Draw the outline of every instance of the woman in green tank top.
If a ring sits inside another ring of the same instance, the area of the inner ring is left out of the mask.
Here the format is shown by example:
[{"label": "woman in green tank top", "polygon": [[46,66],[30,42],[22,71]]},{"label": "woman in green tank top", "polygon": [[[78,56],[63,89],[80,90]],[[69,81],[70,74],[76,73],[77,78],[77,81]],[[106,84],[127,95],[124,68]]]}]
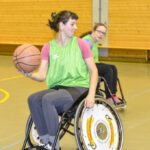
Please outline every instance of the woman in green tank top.
[{"label": "woman in green tank top", "polygon": [[[98,75],[96,66],[93,59],[92,55],[86,56],[84,58],[83,53],[78,44],[78,38],[73,36],[77,28],[77,22],[78,16],[74,13],[70,11],[60,11],[62,12],[52,14],[48,22],[49,27],[57,33],[57,37],[48,43],[47,46],[43,46],[43,50],[47,48],[48,50],[48,59],[42,58],[41,64],[37,73],[31,73],[23,74],[30,78],[37,81],[47,81],[48,89],[32,94],[28,99],[29,106],[32,118],[34,122],[41,140],[43,144],[42,146],[37,146],[34,148],[38,149],[42,148],[44,150],[51,149],[51,143],[53,143],[55,138],[58,126],[59,121],[58,114],[62,113],[68,109],[83,93],[88,92],[88,93],[85,99],[85,106],[90,108],[94,106],[95,94],[98,79]],[[59,141],[57,141],[56,148],[58,150],[59,148]],[[84,40],[80,39],[85,45],[86,47],[86,43]],[[73,94],[69,91],[73,91],[78,94]],[[90,48],[89,51],[90,54]]]}]

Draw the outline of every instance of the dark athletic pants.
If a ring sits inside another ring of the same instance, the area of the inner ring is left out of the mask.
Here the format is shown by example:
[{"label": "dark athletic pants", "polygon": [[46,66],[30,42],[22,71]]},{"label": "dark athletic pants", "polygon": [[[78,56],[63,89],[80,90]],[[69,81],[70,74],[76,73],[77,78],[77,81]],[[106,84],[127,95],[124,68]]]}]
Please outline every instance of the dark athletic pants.
[{"label": "dark athletic pants", "polygon": [[65,89],[50,89],[38,92],[31,95],[28,99],[29,107],[33,121],[34,121],[35,125],[40,136],[42,136],[48,134],[51,136],[55,136],[56,134],[59,122],[59,118],[58,114],[59,114],[67,110],[74,102],[79,97],[89,89],[85,88],[83,88],[77,87],[73,89],[76,90],[77,95],[73,96]]},{"label": "dark athletic pants", "polygon": [[[101,63],[96,63],[96,64],[98,71],[98,75],[105,78],[112,93],[112,94],[116,94],[117,90],[117,81],[118,75],[117,68],[113,65]],[[106,99],[107,98],[111,97],[107,88],[105,84]]]}]

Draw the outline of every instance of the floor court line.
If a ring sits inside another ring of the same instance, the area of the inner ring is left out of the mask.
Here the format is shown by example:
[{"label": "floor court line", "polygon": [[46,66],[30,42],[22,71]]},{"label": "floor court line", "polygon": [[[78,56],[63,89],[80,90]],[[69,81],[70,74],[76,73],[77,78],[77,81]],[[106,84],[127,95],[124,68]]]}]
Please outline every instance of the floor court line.
[{"label": "floor court line", "polygon": [[23,77],[23,75],[19,75],[17,76],[6,78],[4,78],[0,79],[0,83],[1,82],[14,79],[21,78]]},{"label": "floor court line", "polygon": [[3,141],[8,140],[12,138],[14,138],[18,136],[23,134],[24,132],[23,131],[16,134],[11,135],[13,136],[8,136],[2,139],[0,139],[0,141]]},{"label": "floor court line", "polygon": [[[0,104],[1,104],[8,100],[10,96],[9,92],[5,91],[7,90],[1,89],[0,90],[4,95],[5,96],[1,99],[0,100]],[[0,82],[6,81],[19,78],[20,78],[24,77],[20,75],[18,76],[11,77],[7,78],[4,78],[0,79]]]},{"label": "floor court line", "polygon": [[[12,147],[21,143],[21,140],[19,140],[15,142],[2,147],[0,149],[1,150],[11,149]],[[0,104],[4,103],[10,96],[10,95],[6,90],[2,89],[0,89],[1,92],[5,94],[4,99],[3,97],[0,101]],[[0,79],[0,82],[11,80],[19,78],[22,78],[24,76],[20,75],[19,76],[15,76],[7,78],[4,78]],[[14,135],[10,137],[6,137],[4,140],[17,136],[15,135]],[[4,141],[2,140],[0,139],[0,141]]]},{"label": "floor court line", "polygon": [[5,96],[1,99],[0,100],[0,104],[1,104],[8,100],[10,96],[9,92],[5,91],[7,90],[1,89],[0,88],[0,93],[1,91],[4,95]]},{"label": "floor court line", "polygon": [[7,145],[0,148],[0,150],[4,150],[8,149],[13,150],[11,148],[16,145],[20,144],[22,142],[23,141],[19,140],[15,142]]}]

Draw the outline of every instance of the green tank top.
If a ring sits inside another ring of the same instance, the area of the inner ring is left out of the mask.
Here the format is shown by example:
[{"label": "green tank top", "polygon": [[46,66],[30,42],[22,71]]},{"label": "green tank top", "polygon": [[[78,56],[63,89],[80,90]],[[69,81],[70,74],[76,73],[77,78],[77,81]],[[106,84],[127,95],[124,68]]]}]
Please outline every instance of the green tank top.
[{"label": "green tank top", "polygon": [[82,55],[82,53],[78,45],[78,42],[76,37],[72,37],[66,46],[62,47],[61,46],[57,44],[55,40],[52,40],[50,43],[50,64],[48,70],[46,81],[47,81],[48,88],[51,88],[59,85],[63,86],[72,87],[77,87],[75,86],[82,87],[89,87],[89,79],[90,81],[89,73],[83,58]]},{"label": "green tank top", "polygon": [[99,61],[99,56],[98,43],[93,41],[92,37],[90,36],[92,35],[87,35],[82,38],[89,44],[92,51],[92,52],[94,59],[95,63],[98,63]]}]

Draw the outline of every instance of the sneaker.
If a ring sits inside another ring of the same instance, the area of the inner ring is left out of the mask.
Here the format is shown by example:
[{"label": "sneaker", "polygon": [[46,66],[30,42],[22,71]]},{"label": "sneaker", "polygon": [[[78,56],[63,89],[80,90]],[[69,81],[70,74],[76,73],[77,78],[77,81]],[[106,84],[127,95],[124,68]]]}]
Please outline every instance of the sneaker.
[{"label": "sneaker", "polygon": [[[113,100],[114,99],[110,98],[107,99],[108,103],[116,109],[118,110],[123,109],[127,108],[126,107],[126,101],[122,100],[120,100],[115,94],[113,98],[115,99]],[[115,100],[116,103],[114,103],[114,100]]]},{"label": "sneaker", "polygon": [[107,101],[109,104],[114,105],[114,103],[112,99],[113,98],[108,98]]},{"label": "sneaker", "polygon": [[46,143],[48,144],[44,145],[44,148],[47,150],[51,150],[52,148],[51,143]]},{"label": "sneaker", "polygon": [[[107,101],[112,105],[117,105],[121,103],[121,102],[117,96],[115,95],[113,95],[113,100],[112,97],[108,98]],[[114,102],[115,100],[115,104]]]},{"label": "sneaker", "polygon": [[119,98],[115,95],[113,95],[114,101],[117,103],[115,104],[120,104],[121,102]]},{"label": "sneaker", "polygon": [[49,150],[47,149],[42,146],[36,146],[32,147],[30,149],[30,147],[24,150]]},{"label": "sneaker", "polygon": [[[39,146],[29,147],[24,150],[51,150],[53,148],[50,146],[47,145],[43,146]],[[59,147],[59,150],[61,150],[61,147]],[[56,149],[55,148],[55,150],[56,150]]]},{"label": "sneaker", "polygon": [[[45,150],[51,150],[52,149],[52,145],[49,141],[49,143],[45,145],[44,146],[45,149],[43,150],[47,149]],[[61,147],[59,147],[59,150],[61,150]],[[56,148],[54,149],[56,150]]]}]

